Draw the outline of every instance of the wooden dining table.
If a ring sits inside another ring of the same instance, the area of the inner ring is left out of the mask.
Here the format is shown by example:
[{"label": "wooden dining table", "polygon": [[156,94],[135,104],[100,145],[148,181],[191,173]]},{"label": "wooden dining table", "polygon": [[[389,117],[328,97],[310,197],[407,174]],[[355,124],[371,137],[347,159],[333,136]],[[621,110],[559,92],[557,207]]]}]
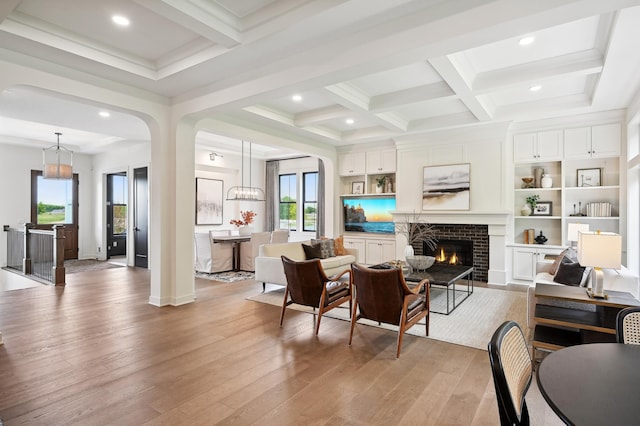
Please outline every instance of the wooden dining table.
[{"label": "wooden dining table", "polygon": [[240,242],[246,242],[251,240],[251,235],[222,235],[220,236],[211,236],[213,243],[222,243],[233,244],[233,266],[235,272],[240,270]]},{"label": "wooden dining table", "polygon": [[640,400],[638,391],[640,382],[640,346],[616,343],[592,343],[568,347],[549,354],[544,358],[538,367],[536,375],[539,388],[544,398],[553,410],[567,425],[640,425]]}]

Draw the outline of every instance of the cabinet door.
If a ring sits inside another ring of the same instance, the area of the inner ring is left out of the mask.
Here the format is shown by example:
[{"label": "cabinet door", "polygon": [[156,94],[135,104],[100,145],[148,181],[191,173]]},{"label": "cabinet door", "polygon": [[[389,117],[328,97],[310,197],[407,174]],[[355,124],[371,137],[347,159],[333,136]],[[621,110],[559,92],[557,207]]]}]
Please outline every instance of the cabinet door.
[{"label": "cabinet door", "polygon": [[339,172],[340,176],[344,176],[365,175],[365,153],[348,153],[340,156],[339,161]]},{"label": "cabinet door", "polygon": [[396,150],[384,150],[382,151],[370,151],[366,153],[366,170],[367,174],[391,173],[395,173],[396,169]]},{"label": "cabinet door", "polygon": [[514,162],[529,162],[537,160],[536,155],[537,133],[528,133],[526,134],[522,134],[514,135]]},{"label": "cabinet door", "polygon": [[597,126],[593,126],[591,134],[592,142],[591,146],[592,150],[592,157],[603,157],[620,156],[621,134],[620,124],[614,124]]},{"label": "cabinet door", "polygon": [[382,241],[381,244],[382,258],[382,262],[388,261],[396,259],[395,241]]},{"label": "cabinet door", "polygon": [[537,158],[539,161],[558,160],[562,158],[562,132],[558,130],[554,131],[540,132],[537,135]]},{"label": "cabinet door", "polygon": [[591,128],[589,127],[582,128],[566,129],[564,132],[564,154],[565,158],[591,158]]},{"label": "cabinet door", "polygon": [[356,259],[356,263],[365,263],[365,245],[364,240],[360,239],[352,239],[344,237],[344,247],[348,249],[353,249],[357,250]]},{"label": "cabinet door", "polygon": [[513,255],[512,265],[513,271],[513,278],[516,279],[531,281],[534,279],[535,269],[537,257],[535,250],[526,248],[513,248]]}]

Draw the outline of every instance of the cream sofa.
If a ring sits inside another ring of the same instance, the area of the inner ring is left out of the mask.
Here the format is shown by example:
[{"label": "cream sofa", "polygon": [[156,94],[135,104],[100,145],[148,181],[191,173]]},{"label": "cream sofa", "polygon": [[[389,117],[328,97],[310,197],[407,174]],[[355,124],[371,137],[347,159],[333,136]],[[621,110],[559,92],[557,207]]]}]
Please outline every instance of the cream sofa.
[{"label": "cream sofa", "polygon": [[[640,294],[640,282],[638,277],[624,267],[620,270],[603,269],[604,277],[604,289],[608,290],[626,292],[630,293],[637,299]],[[527,300],[527,321],[529,328],[534,328],[535,324],[534,317],[536,304],[538,299],[535,295],[535,287],[536,283],[552,284],[557,285],[565,285],[553,281],[554,276],[549,273],[552,263],[544,262],[538,262],[536,266],[537,273],[532,283],[528,289]],[[584,309],[585,304],[573,305],[569,302],[558,302],[562,306],[579,307]],[[590,275],[586,281],[584,287],[591,287],[590,282]],[[553,304],[549,301],[545,301],[544,304]]]},{"label": "cream sofa", "polygon": [[[281,257],[283,255],[293,260],[299,261],[307,259],[301,243],[310,245],[310,241],[298,241],[285,243],[260,245],[259,250],[258,257],[255,258],[255,277],[256,281],[262,282],[264,291],[266,283],[276,284],[286,286],[287,284]],[[353,249],[346,249],[347,255],[335,256],[320,260],[326,275],[329,276],[339,273],[349,268],[352,263],[356,261],[356,257],[357,251]]]}]

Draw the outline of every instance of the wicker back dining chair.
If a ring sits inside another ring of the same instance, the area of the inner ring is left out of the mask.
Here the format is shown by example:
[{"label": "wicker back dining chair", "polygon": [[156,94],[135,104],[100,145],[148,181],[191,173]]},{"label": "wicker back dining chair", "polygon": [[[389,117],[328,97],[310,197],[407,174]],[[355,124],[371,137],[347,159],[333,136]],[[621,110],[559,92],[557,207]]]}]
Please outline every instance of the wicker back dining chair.
[{"label": "wicker back dining chair", "polygon": [[[409,328],[418,323],[421,319],[425,318],[425,328],[426,336],[429,335],[429,283],[427,279],[421,281],[415,288],[411,289],[407,286],[401,269],[397,268],[387,269],[374,269],[352,263],[352,280],[354,288],[354,301],[352,309],[351,324],[349,339],[349,347],[352,342],[353,333],[356,322],[362,318],[383,323],[399,326],[397,339],[396,358],[400,356],[402,342],[404,334]],[[419,293],[423,288],[426,290],[424,295]]]},{"label": "wicker back dining chair", "polygon": [[501,425],[530,425],[529,415],[525,397],[532,380],[533,364],[522,329],[515,321],[506,321],[494,333],[488,345],[488,349],[495,388]]},{"label": "wicker back dining chair", "polygon": [[318,308],[318,312],[314,334],[318,335],[322,315],[326,312],[339,306],[348,301],[351,308],[352,294],[350,280],[339,280],[349,273],[348,269],[330,278],[325,275],[320,259],[313,259],[302,261],[295,261],[285,256],[281,256],[287,283],[285,291],[280,320],[280,324],[282,328],[286,307],[291,304],[295,304]]},{"label": "wicker back dining chair", "polygon": [[640,307],[628,307],[618,312],[616,326],[616,335],[618,343],[631,344],[640,345]]}]

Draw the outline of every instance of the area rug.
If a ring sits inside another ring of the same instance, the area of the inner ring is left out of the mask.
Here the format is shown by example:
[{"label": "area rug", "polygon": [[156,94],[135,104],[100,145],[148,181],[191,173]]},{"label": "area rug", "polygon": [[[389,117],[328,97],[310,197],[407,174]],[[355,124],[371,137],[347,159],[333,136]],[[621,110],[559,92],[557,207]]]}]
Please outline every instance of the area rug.
[{"label": "area rug", "polygon": [[201,278],[209,280],[224,282],[235,282],[240,281],[249,280],[254,278],[254,273],[245,271],[228,271],[230,272],[216,273],[210,273],[212,274],[197,272],[195,274],[196,278]]},{"label": "area rug", "polygon": [[[448,315],[431,313],[429,338],[485,350],[490,339],[495,330],[506,320],[513,320],[519,323],[522,327],[526,327],[526,293],[477,287],[471,295],[452,312]],[[282,306],[284,288],[280,287],[248,298],[249,300],[278,306]],[[348,304],[344,305],[325,314],[328,317],[349,321]],[[416,336],[425,337],[424,320],[410,328],[407,333]],[[358,325],[368,325],[396,331],[396,327],[365,320],[359,320]],[[431,295],[432,304],[445,297],[444,290],[433,287]],[[294,309],[310,313],[313,309],[297,305],[290,305],[288,309]]]},{"label": "area rug", "polygon": [[115,264],[105,261],[101,261],[93,259],[83,259],[81,260],[68,260],[64,262],[65,270],[66,275],[71,274],[82,272],[96,271],[100,270],[123,267],[121,265]]}]

